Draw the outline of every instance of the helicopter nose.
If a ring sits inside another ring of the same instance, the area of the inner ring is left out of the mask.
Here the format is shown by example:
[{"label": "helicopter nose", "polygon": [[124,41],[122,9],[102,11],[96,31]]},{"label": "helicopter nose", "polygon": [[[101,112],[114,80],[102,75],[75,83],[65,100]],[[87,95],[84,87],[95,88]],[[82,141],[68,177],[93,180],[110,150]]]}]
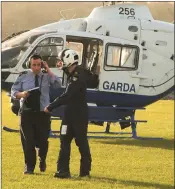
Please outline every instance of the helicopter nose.
[{"label": "helicopter nose", "polygon": [[4,64],[3,63],[8,61],[6,60],[10,60],[18,56],[20,52],[21,48],[22,47],[16,46],[18,47],[11,47],[4,49],[2,49],[1,54],[1,59],[2,65],[1,68]]},{"label": "helicopter nose", "polygon": [[8,77],[10,74],[10,72],[9,71],[5,71],[1,70],[1,81],[4,82],[5,82],[5,81]]},{"label": "helicopter nose", "polygon": [[9,71],[5,71],[1,70],[1,89],[6,91],[10,91],[11,89],[12,83],[6,82],[6,79],[9,77],[10,73]]}]

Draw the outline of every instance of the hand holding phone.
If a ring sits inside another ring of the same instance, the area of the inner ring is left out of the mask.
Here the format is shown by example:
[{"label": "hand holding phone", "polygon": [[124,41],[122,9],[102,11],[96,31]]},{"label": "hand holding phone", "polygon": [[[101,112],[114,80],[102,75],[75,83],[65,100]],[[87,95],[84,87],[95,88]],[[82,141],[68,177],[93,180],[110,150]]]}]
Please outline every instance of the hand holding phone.
[{"label": "hand holding phone", "polygon": [[42,68],[46,69],[46,72],[49,68],[49,67],[46,61],[42,61]]}]

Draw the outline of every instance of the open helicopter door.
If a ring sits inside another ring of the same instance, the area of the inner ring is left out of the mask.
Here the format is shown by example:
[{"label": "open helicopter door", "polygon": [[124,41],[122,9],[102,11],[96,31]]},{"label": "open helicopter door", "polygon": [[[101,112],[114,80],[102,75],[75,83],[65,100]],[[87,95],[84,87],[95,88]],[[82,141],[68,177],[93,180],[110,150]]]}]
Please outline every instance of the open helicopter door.
[{"label": "open helicopter door", "polygon": [[[102,55],[103,42],[100,38],[96,38],[97,36],[92,34],[84,33],[76,33],[73,35],[66,35],[66,49],[71,49],[76,51],[79,57],[79,61],[78,65],[88,70],[87,74],[87,76],[89,72],[88,83],[88,90],[97,90],[98,88],[98,77],[100,74],[100,68],[102,60]],[[67,82],[67,75],[63,73],[63,86],[66,86]]]},{"label": "open helicopter door", "polygon": [[49,66],[53,73],[60,77],[61,80],[63,76],[63,71],[58,69],[56,66],[58,61],[59,61],[58,56],[59,52],[65,48],[65,35],[53,33],[48,33],[50,34],[46,34],[39,37],[34,41],[26,51],[24,55],[20,60],[20,63],[17,69],[18,69],[19,72],[24,71],[27,69],[26,64],[28,60],[29,62],[29,58],[32,54],[36,53],[42,56],[43,60],[47,62]]},{"label": "open helicopter door", "polygon": [[100,91],[117,93],[134,94],[138,94],[139,89],[140,79],[144,79],[145,78],[141,75],[142,59],[142,49],[139,44],[137,44],[133,45],[133,43],[129,43],[123,40],[119,39],[112,38],[110,39],[104,40],[104,50],[103,54],[104,58],[103,68],[101,69],[100,80],[99,89]]}]

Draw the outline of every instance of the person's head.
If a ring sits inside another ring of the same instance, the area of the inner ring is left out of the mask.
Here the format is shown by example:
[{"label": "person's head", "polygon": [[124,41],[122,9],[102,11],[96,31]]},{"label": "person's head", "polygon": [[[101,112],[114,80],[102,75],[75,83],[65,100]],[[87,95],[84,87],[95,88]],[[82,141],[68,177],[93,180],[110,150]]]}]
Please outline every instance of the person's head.
[{"label": "person's head", "polygon": [[65,49],[59,53],[59,57],[63,64],[62,67],[63,71],[70,74],[71,73],[73,72],[75,68],[78,64],[79,60],[79,57],[76,51],[68,49]]},{"label": "person's head", "polygon": [[41,70],[42,66],[42,57],[39,55],[35,54],[31,56],[30,59],[29,66],[30,64],[29,68],[30,67],[34,74],[38,74]]}]

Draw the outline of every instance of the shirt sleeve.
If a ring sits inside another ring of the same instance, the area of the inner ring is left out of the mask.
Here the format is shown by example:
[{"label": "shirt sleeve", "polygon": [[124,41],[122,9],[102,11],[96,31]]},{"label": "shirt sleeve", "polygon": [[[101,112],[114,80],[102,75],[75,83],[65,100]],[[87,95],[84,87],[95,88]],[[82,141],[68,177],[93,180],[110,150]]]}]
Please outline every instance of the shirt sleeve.
[{"label": "shirt sleeve", "polygon": [[48,76],[50,80],[50,84],[51,84],[53,88],[61,88],[61,80],[58,76],[54,75],[52,77],[48,75]]},{"label": "shirt sleeve", "polygon": [[16,99],[16,95],[18,92],[22,92],[22,76],[18,76],[18,77],[12,86],[11,91],[11,97],[14,99]]},{"label": "shirt sleeve", "polygon": [[54,100],[47,108],[50,112],[51,111],[57,107],[61,106],[62,105],[66,105],[71,99],[73,95],[77,95],[75,94],[81,89],[79,88],[83,87],[84,83],[81,79],[74,77],[73,78],[71,81],[71,82],[68,87],[65,93],[59,97]]}]

